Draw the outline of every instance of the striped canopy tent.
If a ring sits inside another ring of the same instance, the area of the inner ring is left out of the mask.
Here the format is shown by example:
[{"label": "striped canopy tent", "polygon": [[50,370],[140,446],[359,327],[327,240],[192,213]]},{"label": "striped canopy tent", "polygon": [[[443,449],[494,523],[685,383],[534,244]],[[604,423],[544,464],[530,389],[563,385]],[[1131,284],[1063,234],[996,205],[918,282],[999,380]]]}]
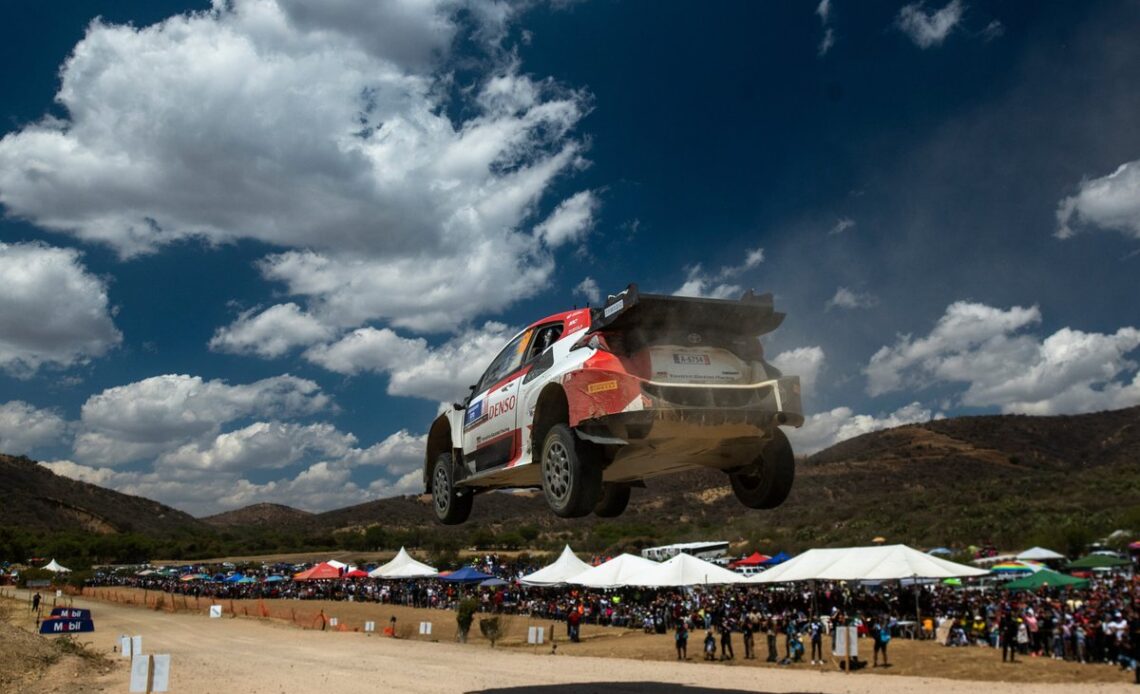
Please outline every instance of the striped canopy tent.
[{"label": "striped canopy tent", "polygon": [[1030,573],[1039,571],[1047,567],[1037,561],[1020,560],[1000,562],[988,568],[992,573],[1003,574]]}]

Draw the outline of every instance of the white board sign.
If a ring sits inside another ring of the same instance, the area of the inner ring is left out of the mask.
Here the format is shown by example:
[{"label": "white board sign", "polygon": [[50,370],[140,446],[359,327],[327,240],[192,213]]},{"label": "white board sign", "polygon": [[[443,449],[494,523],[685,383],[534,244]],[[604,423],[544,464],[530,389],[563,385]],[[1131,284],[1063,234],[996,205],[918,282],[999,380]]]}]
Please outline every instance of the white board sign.
[{"label": "white board sign", "polygon": [[432,635],[432,622],[420,622],[419,627],[419,633],[422,635]]},{"label": "white board sign", "polygon": [[134,635],[131,640],[132,644],[131,653],[132,657],[141,656],[143,652],[142,649],[142,639],[141,635]]},{"label": "white board sign", "polygon": [[119,648],[121,657],[128,658],[132,656],[132,642],[130,637],[126,635],[122,635],[119,640]]},{"label": "white board sign", "polygon": [[211,605],[209,609],[209,614],[210,618],[218,618],[222,617],[222,611],[223,609],[221,605]]},{"label": "white board sign", "polygon": [[337,627],[339,624],[339,620],[335,617],[331,617],[328,621],[328,625],[332,627]]},{"label": "white board sign", "polygon": [[849,656],[853,658],[858,657],[858,648],[857,627],[852,626],[836,627],[833,651],[833,656],[840,658],[845,658]]},{"label": "white board sign", "polygon": [[62,598],[62,590],[58,589],[56,591],[56,598]]},{"label": "white board sign", "polygon": [[148,689],[148,682],[150,666],[150,661],[149,657],[141,657],[132,659],[129,691],[132,693],[140,693],[145,694]]},{"label": "white board sign", "polygon": [[375,633],[375,621],[366,621],[364,625],[364,631],[367,633]]},{"label": "white board sign", "polygon": [[169,689],[170,668],[171,658],[169,654],[155,654],[153,657],[153,667],[152,692],[167,692]]},{"label": "white board sign", "polygon": [[529,626],[528,631],[527,644],[540,645],[544,643],[544,627],[536,626]]}]

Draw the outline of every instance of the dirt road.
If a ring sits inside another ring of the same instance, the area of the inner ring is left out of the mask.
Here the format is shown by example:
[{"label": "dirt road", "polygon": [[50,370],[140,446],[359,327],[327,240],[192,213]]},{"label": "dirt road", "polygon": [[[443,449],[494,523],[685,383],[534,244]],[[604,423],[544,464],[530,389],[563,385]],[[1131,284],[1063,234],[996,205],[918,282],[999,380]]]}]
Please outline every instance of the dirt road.
[{"label": "dirt road", "polygon": [[[515,694],[541,694],[663,692],[667,694],[718,694],[738,692],[841,692],[877,694],[919,691],[975,694],[979,691],[1058,694],[1072,692],[1074,685],[985,682],[879,675],[861,671],[849,676],[842,673],[728,666],[709,666],[695,662],[645,661],[585,656],[550,655],[550,650],[491,649],[485,644],[458,644],[392,639],[352,632],[310,631],[256,619],[213,619],[195,614],[175,614],[76,599],[74,606],[92,608],[97,631],[82,637],[95,648],[110,652],[121,634],[142,634],[145,653],[169,653],[172,657],[172,692],[231,694],[235,691],[278,694],[296,692],[326,691],[339,693],[393,691],[413,693],[468,692]],[[90,683],[110,691],[126,691],[128,676],[125,658],[113,672]],[[1081,684],[1081,692],[1118,692],[1133,691],[1123,678],[1120,684]]]}]

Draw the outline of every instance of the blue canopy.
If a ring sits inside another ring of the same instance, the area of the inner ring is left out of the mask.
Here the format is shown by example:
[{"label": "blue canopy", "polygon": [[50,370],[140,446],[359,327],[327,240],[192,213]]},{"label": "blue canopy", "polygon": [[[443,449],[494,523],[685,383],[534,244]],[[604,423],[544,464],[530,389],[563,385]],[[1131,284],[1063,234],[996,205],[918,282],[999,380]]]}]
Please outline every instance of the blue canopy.
[{"label": "blue canopy", "polygon": [[242,581],[244,577],[241,573],[235,573],[224,579],[224,583],[238,583]]},{"label": "blue canopy", "polygon": [[212,580],[215,582],[221,582],[225,581],[226,577],[224,574],[217,574],[213,576]]},{"label": "blue canopy", "polygon": [[279,582],[284,581],[287,579],[283,576],[276,575],[272,575],[266,578],[265,577],[265,582],[269,583],[270,582]]},{"label": "blue canopy", "polygon": [[493,577],[491,575],[481,572],[470,566],[465,566],[445,576],[440,576],[440,579],[445,581],[463,583],[476,583]]},{"label": "blue canopy", "polygon": [[791,556],[782,551],[763,562],[764,565],[773,566],[784,562],[790,559]]},{"label": "blue canopy", "polygon": [[496,587],[505,586],[509,585],[509,582],[500,578],[496,577],[492,577],[482,581],[479,585],[482,587]]}]

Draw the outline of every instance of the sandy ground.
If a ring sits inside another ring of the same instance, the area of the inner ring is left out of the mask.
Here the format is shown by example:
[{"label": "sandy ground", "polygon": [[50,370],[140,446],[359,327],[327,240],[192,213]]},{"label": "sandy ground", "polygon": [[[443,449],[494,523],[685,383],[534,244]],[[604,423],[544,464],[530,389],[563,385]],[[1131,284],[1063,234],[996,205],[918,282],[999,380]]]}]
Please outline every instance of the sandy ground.
[{"label": "sandy ground", "polygon": [[[465,645],[419,638],[393,639],[354,631],[306,630],[274,620],[238,618],[211,619],[196,612],[174,613],[76,598],[73,606],[91,608],[97,631],[83,636],[97,650],[111,653],[120,634],[142,634],[145,652],[172,654],[172,692],[231,694],[235,691],[275,693],[319,691],[354,692],[501,692],[505,694],[541,694],[661,692],[668,694],[709,694],[739,692],[819,692],[884,693],[923,690],[954,693],[999,692],[1073,692],[1073,683],[987,682],[909,676],[861,671],[848,675],[825,668],[784,668],[743,666],[740,660],[728,664],[612,657],[617,654],[644,652],[638,644],[652,643],[655,654],[671,646],[671,638],[621,630],[587,631],[584,644],[559,643],[558,655],[552,655],[550,647],[502,646],[493,649],[478,637]],[[84,690],[125,691],[128,678],[126,660],[116,658],[117,665],[111,673],[87,675]],[[418,611],[399,615],[402,628],[422,612],[434,616],[438,639],[450,639],[453,614],[440,611]],[[1122,692],[1135,690],[1126,674],[1116,671],[1116,682],[1081,682],[1081,692]],[[393,611],[391,607],[356,605],[373,609],[380,628]],[[28,691],[61,691],[59,682],[44,681]],[[527,621],[515,621],[509,626],[512,632],[526,631]],[[1086,670],[1112,672],[1112,668],[1090,665]],[[901,648],[894,658],[906,658]]]}]

